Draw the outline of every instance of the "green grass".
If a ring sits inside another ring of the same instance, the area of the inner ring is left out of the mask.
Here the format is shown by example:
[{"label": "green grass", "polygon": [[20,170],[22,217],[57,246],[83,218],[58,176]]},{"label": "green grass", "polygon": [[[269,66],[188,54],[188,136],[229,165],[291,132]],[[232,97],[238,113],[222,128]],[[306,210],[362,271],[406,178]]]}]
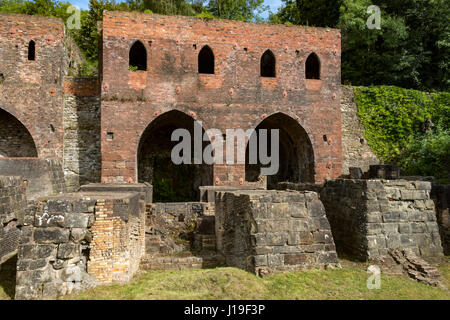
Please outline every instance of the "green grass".
[{"label": "green grass", "polygon": [[[238,269],[229,267],[213,269],[173,271],[154,271],[139,274],[130,284],[118,284],[98,287],[75,296],[66,297],[67,299],[86,300],[100,299],[104,300],[115,299],[119,300],[168,299],[190,299],[194,300],[221,299],[261,299],[265,300],[278,299],[393,299],[401,300],[412,299],[441,299],[450,300],[450,257],[439,265],[443,278],[442,282],[448,289],[432,287],[415,281],[404,275],[381,275],[381,289],[368,290],[366,286],[366,281],[369,275],[366,271],[366,264],[351,262],[341,258],[342,269],[326,270],[315,270],[283,273],[264,278],[259,278],[254,275]],[[0,299],[10,299],[14,292],[14,262],[12,258],[0,271]]]},{"label": "green grass", "polygon": [[[115,285],[98,287],[70,299],[124,299],[131,300],[154,299],[191,299],[195,300],[218,299],[261,299],[265,300],[278,299],[394,299],[402,300],[411,299],[441,299],[450,300],[450,290],[433,287],[415,281],[404,275],[391,275],[381,274],[381,289],[368,290],[366,284],[369,274],[365,272],[367,265],[343,261],[344,268],[332,270],[313,270],[301,272],[291,272],[283,273],[264,278],[260,278],[241,270],[227,267],[223,268],[200,270],[168,271],[154,271],[141,274],[132,283],[124,285]],[[438,267],[443,275],[443,282],[449,289],[450,281],[450,263],[448,261]]]}]

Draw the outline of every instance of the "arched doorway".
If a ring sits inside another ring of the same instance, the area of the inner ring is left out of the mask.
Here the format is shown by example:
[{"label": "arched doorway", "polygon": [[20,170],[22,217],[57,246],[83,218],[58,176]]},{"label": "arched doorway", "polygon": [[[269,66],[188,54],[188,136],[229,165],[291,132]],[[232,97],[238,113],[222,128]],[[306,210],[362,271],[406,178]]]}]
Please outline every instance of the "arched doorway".
[{"label": "arched doorway", "polygon": [[[138,182],[150,182],[153,186],[153,202],[174,202],[199,201],[199,187],[203,185],[212,185],[213,175],[213,170],[211,165],[201,164],[194,164],[193,158],[194,150],[194,119],[182,112],[176,110],[172,110],[159,116],[151,122],[145,130],[141,137],[137,152],[138,170]],[[171,158],[171,154],[173,147],[180,143],[177,141],[171,141],[172,132],[177,129],[184,129],[188,130],[191,136],[191,164],[175,164]],[[202,150],[210,143],[211,142],[202,142]],[[201,136],[204,132],[203,127]]]},{"label": "arched doorway", "polygon": [[0,108],[0,157],[37,157],[38,155],[37,149],[34,141],[31,135],[25,126],[16,118],[11,114]]},{"label": "arched doorway", "polygon": [[[278,183],[283,181],[298,182],[314,182],[314,157],[312,145],[307,133],[298,122],[285,114],[281,113],[276,113],[264,119],[256,128],[253,134],[258,138],[258,146],[257,151],[259,155],[259,129],[266,129],[270,138],[270,129],[279,129],[279,168],[278,173],[267,177],[267,189],[275,189]],[[249,145],[247,145],[246,152],[246,181],[252,182],[257,181],[260,174],[261,167],[266,167],[259,163],[259,156],[257,164],[249,164]],[[268,137],[268,150],[271,151],[271,141]]]}]

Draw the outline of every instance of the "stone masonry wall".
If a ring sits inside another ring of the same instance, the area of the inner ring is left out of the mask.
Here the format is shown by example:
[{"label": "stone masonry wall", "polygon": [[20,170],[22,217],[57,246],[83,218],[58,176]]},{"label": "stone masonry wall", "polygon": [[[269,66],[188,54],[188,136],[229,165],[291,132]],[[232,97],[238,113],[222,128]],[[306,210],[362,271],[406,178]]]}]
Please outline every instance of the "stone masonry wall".
[{"label": "stone masonry wall", "polygon": [[89,183],[100,182],[101,165],[100,142],[100,108],[99,87],[97,78],[72,78],[66,77],[64,80],[64,96],[63,115],[64,137],[64,169],[66,184],[68,191],[78,191],[80,186]]},{"label": "stone masonry wall", "polygon": [[418,255],[427,256],[442,255],[442,249],[436,217],[434,204],[430,197],[431,183],[423,181],[389,180],[362,180],[339,179],[326,182],[320,196],[325,208],[338,251],[343,252],[356,259],[363,260],[371,260],[387,256],[390,249],[410,249]]},{"label": "stone masonry wall", "polygon": [[333,238],[323,205],[318,198],[318,194],[313,192],[281,191],[243,191],[218,192],[216,198],[216,226],[217,250],[225,256],[227,265],[237,267],[264,276],[274,272],[338,264]]},{"label": "stone masonry wall", "polygon": [[48,195],[61,193],[66,191],[64,176],[62,166],[58,160],[50,159],[28,158],[0,158],[0,175],[11,176],[20,176],[26,183],[26,192],[28,200],[31,200]]},{"label": "stone masonry wall", "polygon": [[371,165],[379,164],[380,162],[376,155],[372,151],[368,145],[366,140],[364,137],[364,129],[360,123],[358,113],[358,107],[354,100],[354,92],[352,86],[342,86],[341,108],[342,116],[342,174],[346,175],[349,174],[349,167],[360,167],[366,173]]},{"label": "stone masonry wall", "polygon": [[20,229],[17,227],[22,225],[25,215],[25,210],[27,206],[27,201],[25,191],[25,184],[20,177],[10,177],[0,176],[0,265],[17,252],[21,233]]},{"label": "stone masonry wall", "polygon": [[446,255],[450,255],[450,185],[446,185],[432,184],[431,194],[431,198],[434,200],[436,208],[437,220],[441,237],[442,243],[443,248]]},{"label": "stone masonry wall", "polygon": [[129,281],[138,268],[141,255],[144,249],[144,212],[140,209],[138,193],[106,193],[100,194],[74,193],[37,201],[30,206],[25,219],[18,255],[16,286],[16,299],[54,299],[70,293],[86,289],[101,283],[110,283],[114,281]]}]

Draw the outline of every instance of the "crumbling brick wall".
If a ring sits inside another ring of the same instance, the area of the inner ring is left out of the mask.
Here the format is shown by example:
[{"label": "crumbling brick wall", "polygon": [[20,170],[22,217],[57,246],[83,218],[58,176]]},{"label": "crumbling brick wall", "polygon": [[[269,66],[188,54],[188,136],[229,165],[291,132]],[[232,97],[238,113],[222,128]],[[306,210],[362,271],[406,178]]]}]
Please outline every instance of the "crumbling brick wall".
[{"label": "crumbling brick wall", "polygon": [[16,299],[54,299],[67,294],[92,287],[100,283],[123,282],[129,281],[137,270],[144,247],[144,212],[139,202],[140,193],[109,193],[81,193],[67,194],[37,201],[30,206],[24,221],[24,225],[18,253],[16,288]]},{"label": "crumbling brick wall", "polygon": [[0,176],[0,264],[7,260],[17,252],[21,232],[19,228],[23,223],[25,212],[27,205],[27,200],[25,192],[25,185],[20,177],[12,177]]},{"label": "crumbling brick wall", "polygon": [[325,208],[338,251],[344,252],[354,259],[369,260],[387,256],[390,249],[410,249],[418,255],[427,256],[442,255],[442,249],[436,217],[434,204],[430,197],[431,183],[423,181],[389,180],[364,180],[339,179],[326,182],[320,196]]},{"label": "crumbling brick wall", "polygon": [[[101,45],[102,59],[102,133],[102,182],[137,182],[137,150],[142,133],[153,120],[170,110],[178,110],[203,123],[205,129],[216,128],[225,133],[225,129],[254,129],[263,120],[273,114],[280,112],[290,117],[304,129],[312,145],[314,164],[314,180],[320,182],[327,178],[334,178],[340,176],[342,163],[340,93],[340,61],[341,47],[339,30],[320,28],[248,23],[215,19],[209,20],[190,17],[168,16],[130,12],[112,12],[104,11]],[[245,165],[229,166],[225,165],[214,165],[214,185],[245,185]],[[129,50],[137,40],[141,41],[147,52],[147,70],[131,71],[129,67]],[[215,57],[215,74],[198,74],[198,54],[205,45],[210,45]],[[274,53],[276,60],[276,78],[260,77],[260,58],[268,48]],[[315,52],[321,60],[321,80],[305,79],[305,61],[311,52]]]},{"label": "crumbling brick wall", "polygon": [[218,251],[225,256],[227,265],[237,267],[261,275],[266,275],[274,272],[338,264],[333,238],[324,208],[316,193],[312,192],[282,191],[242,191],[218,192],[216,198],[216,235]]},{"label": "crumbling brick wall", "polygon": [[[31,135],[36,145],[38,156],[44,158],[53,158],[62,159],[63,128],[62,123],[62,100],[63,96],[62,83],[63,77],[66,73],[67,57],[64,45],[64,24],[61,19],[45,17],[1,13],[0,18],[0,108],[6,111],[20,121],[27,129]],[[35,60],[28,60],[29,41],[35,41]]]}]

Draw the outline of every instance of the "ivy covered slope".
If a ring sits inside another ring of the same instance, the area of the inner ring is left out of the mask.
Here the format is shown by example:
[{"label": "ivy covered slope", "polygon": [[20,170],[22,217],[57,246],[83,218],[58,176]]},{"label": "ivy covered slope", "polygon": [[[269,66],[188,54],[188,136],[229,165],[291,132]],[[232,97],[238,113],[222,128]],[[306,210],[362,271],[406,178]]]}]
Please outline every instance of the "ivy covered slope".
[{"label": "ivy covered slope", "polygon": [[390,86],[374,86],[370,87],[354,87],[356,101],[361,124],[366,128],[364,133],[370,147],[384,163],[395,163],[400,165],[403,175],[430,175],[435,177],[439,182],[450,183],[450,92],[430,93]]}]

